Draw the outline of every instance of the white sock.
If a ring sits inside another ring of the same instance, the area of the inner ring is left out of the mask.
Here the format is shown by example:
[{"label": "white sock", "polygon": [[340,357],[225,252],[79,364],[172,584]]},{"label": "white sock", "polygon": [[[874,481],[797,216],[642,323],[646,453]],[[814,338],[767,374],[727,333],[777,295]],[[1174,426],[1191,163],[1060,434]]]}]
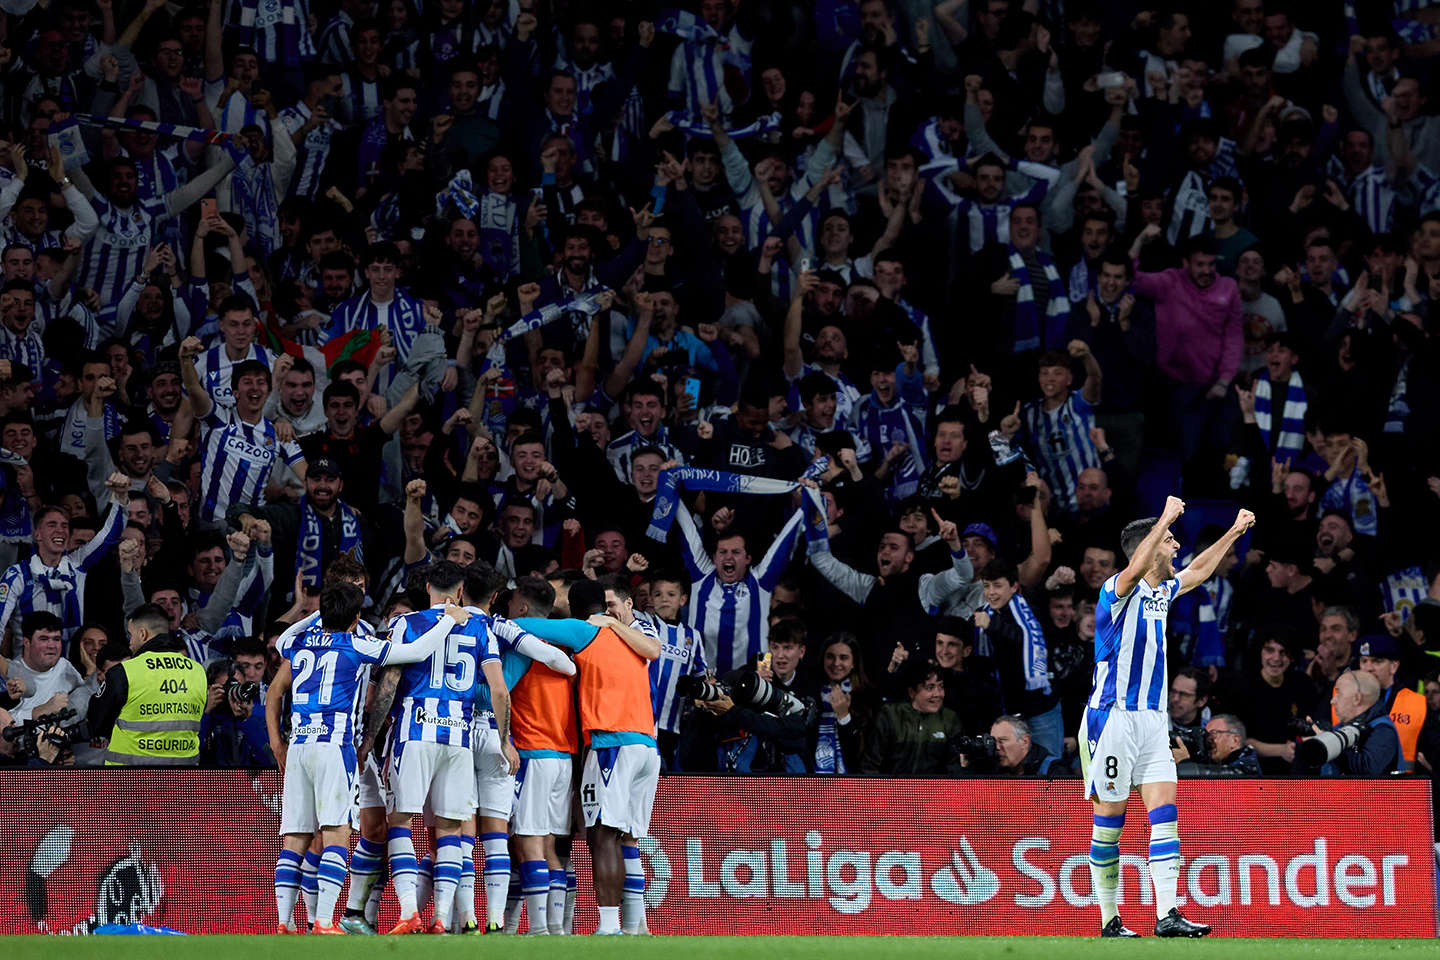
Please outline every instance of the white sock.
[{"label": "white sock", "polygon": [[510,886],[511,866],[507,835],[502,832],[488,832],[480,836],[484,857],[483,871],[486,902],[486,924],[494,923],[504,925],[507,895]]},{"label": "white sock", "polygon": [[631,845],[622,845],[622,851],[625,874],[621,905],[622,929],[626,934],[640,934],[644,928],[645,916],[645,905],[644,900],[645,878],[643,863],[637,846]]},{"label": "white sock", "polygon": [[1151,826],[1149,848],[1149,867],[1154,889],[1156,913],[1158,918],[1163,918],[1175,907],[1180,861],[1177,812],[1175,804],[1166,804],[1148,812]]},{"label": "white sock", "polygon": [[434,911],[434,923],[448,930],[453,913],[456,894],[459,885],[462,863],[461,839],[459,835],[448,835],[437,838],[433,877]]},{"label": "white sock", "polygon": [[301,867],[301,882],[300,886],[301,898],[306,910],[307,922],[313,923],[316,917],[318,893],[318,870],[321,856],[308,849],[304,856]]},{"label": "white sock", "polygon": [[325,847],[320,861],[317,878],[318,884],[317,912],[315,916],[315,922],[328,927],[334,927],[336,906],[345,881],[347,869],[348,847],[339,845]]},{"label": "white sock", "polygon": [[383,867],[384,849],[382,845],[371,841],[362,836],[358,842],[349,864],[350,882],[346,906],[347,912],[362,912],[370,895],[371,889],[379,878]]},{"label": "white sock", "polygon": [[418,860],[415,887],[415,893],[416,909],[422,913],[430,903],[433,886],[434,874],[433,875],[434,866],[431,856],[427,854]]},{"label": "white sock", "polygon": [[295,905],[300,893],[301,875],[301,854],[286,850],[282,850],[277,858],[274,879],[278,924],[294,930],[293,914]]},{"label": "white sock", "polygon": [[620,920],[620,906],[598,906],[599,924],[596,933],[616,933],[621,931]]},{"label": "white sock", "polygon": [[578,878],[568,854],[563,859],[566,869],[567,884],[566,889],[566,899],[564,915],[565,932],[572,935],[574,931],[574,923],[578,884]]},{"label": "white sock", "polygon": [[456,894],[456,905],[455,914],[457,925],[461,928],[476,921],[475,904],[475,868],[473,857],[475,839],[472,835],[460,834],[462,859],[460,879]]},{"label": "white sock", "polygon": [[1101,911],[1102,927],[1117,915],[1117,899],[1119,876],[1119,851],[1118,842],[1123,829],[1124,813],[1114,816],[1094,815],[1089,860],[1092,887]]},{"label": "white sock", "polygon": [[549,890],[549,872],[545,861],[541,860],[526,861],[521,864],[521,877],[522,891],[525,901],[529,933],[538,935],[548,934],[547,914]]},{"label": "white sock", "polygon": [[525,901],[521,891],[521,884],[520,865],[518,860],[512,856],[511,863],[511,874],[507,892],[507,897],[504,927],[504,932],[514,934],[518,932],[519,924]]},{"label": "white sock", "polygon": [[547,908],[547,923],[550,935],[562,935],[566,933],[564,925],[564,917],[566,898],[566,875],[564,869],[549,869],[549,886]]},{"label": "white sock", "polygon": [[416,889],[418,870],[410,828],[392,827],[387,830],[387,849],[391,882],[399,906],[401,919],[409,918],[417,912]]}]

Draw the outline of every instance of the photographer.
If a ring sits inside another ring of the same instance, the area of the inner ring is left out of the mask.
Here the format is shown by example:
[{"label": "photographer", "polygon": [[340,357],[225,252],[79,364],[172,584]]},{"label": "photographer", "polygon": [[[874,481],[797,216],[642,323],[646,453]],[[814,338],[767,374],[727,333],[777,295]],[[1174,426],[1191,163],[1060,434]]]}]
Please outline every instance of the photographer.
[{"label": "photographer", "polygon": [[685,736],[683,767],[689,770],[717,770],[721,772],[807,772],[806,752],[817,735],[818,717],[816,689],[799,690],[797,672],[806,650],[804,625],[797,620],[782,620],[770,628],[769,651],[757,665],[748,664],[725,675],[712,690],[713,696],[695,698],[695,721]]},{"label": "photographer", "polygon": [[263,692],[260,680],[263,676],[264,652],[256,640],[248,638],[238,643],[235,659],[212,662],[206,669],[207,685],[206,707],[200,730],[201,761],[207,765],[223,767],[267,767],[275,765],[264,720]]},{"label": "photographer", "polygon": [[1205,753],[1198,756],[1209,758],[1207,763],[1189,750],[1190,740],[1177,734],[1172,727],[1172,735],[1178,745],[1172,748],[1179,774],[1183,776],[1261,776],[1259,757],[1254,747],[1246,743],[1246,727],[1234,714],[1221,714],[1213,717],[1204,728],[1204,741]]},{"label": "photographer", "polygon": [[1332,702],[1337,722],[1327,730],[1313,724],[1314,736],[1302,740],[1296,751],[1296,772],[1312,772],[1317,769],[1323,775],[1373,776],[1402,770],[1402,758],[1399,736],[1382,698],[1379,682],[1368,673],[1351,669],[1341,675],[1335,685]]},{"label": "photographer", "polygon": [[955,743],[963,734],[958,714],[945,706],[945,683],[942,670],[934,664],[912,662],[910,669],[909,702],[888,703],[882,708],[866,741],[861,767],[861,773],[894,776],[920,776],[959,775],[962,770]]},{"label": "photographer", "polygon": [[126,624],[131,658],[109,668],[99,693],[91,701],[89,712],[92,737],[109,739],[105,765],[193,766],[198,762],[201,715],[205,706],[204,670],[186,655],[184,642],[169,632],[169,615],[156,604],[143,604],[132,613]]},{"label": "photographer", "polygon": [[969,772],[979,775],[1015,776],[1046,776],[1058,759],[1032,738],[1028,722],[1017,716],[1005,715],[996,719],[990,728],[986,752],[962,752],[963,762]]},{"label": "photographer", "polygon": [[1177,673],[1170,685],[1168,700],[1171,740],[1183,743],[1189,758],[1197,762],[1203,762],[1207,759],[1206,746],[1207,723],[1210,719],[1209,698],[1211,683],[1207,672],[1194,667],[1186,667]]}]

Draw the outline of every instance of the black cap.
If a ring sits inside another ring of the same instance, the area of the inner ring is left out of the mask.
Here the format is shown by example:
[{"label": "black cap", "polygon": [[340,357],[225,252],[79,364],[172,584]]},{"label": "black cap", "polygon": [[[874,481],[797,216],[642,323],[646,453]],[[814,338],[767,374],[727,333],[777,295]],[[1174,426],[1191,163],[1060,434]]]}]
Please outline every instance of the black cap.
[{"label": "black cap", "polygon": [[336,460],[328,457],[321,457],[309,462],[306,476],[317,476],[323,474],[339,479],[343,477]]}]

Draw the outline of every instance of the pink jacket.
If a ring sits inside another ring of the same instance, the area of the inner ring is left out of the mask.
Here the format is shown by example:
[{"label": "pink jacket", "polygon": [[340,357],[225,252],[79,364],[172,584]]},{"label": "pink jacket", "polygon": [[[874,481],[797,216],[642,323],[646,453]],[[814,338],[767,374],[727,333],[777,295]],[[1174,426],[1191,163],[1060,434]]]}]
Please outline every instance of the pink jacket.
[{"label": "pink jacket", "polygon": [[1173,268],[1155,273],[1135,272],[1134,291],[1152,299],[1156,306],[1156,362],[1159,370],[1176,382],[1199,385],[1233,381],[1242,358],[1244,346],[1242,301],[1234,278],[1220,277],[1207,289],[1196,288],[1183,268]]}]

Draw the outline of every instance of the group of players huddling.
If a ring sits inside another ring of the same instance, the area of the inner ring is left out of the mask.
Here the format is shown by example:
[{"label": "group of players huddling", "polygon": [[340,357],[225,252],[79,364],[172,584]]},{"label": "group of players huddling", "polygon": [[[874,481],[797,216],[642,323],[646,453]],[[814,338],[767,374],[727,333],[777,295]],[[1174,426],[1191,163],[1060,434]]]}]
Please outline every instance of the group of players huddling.
[{"label": "group of players huddling", "polygon": [[[522,905],[532,934],[572,932],[575,882],[570,860],[573,758],[582,742],[585,749],[579,792],[599,912],[598,934],[645,933],[643,868],[635,839],[648,831],[660,769],[647,666],[661,650],[650,621],[634,616],[624,583],[577,580],[560,599],[547,582],[530,577],[516,584],[507,608],[514,621],[490,612],[505,584],[490,565],[437,562],[422,573],[429,607],[397,613],[380,632],[361,619],[366,582],[363,567],[342,556],[327,570],[318,612],[290,627],[276,645],[285,661],[270,688],[266,712],[270,738],[284,778],[280,832],[284,838],[274,876],[279,933],[296,933],[295,904],[303,893],[313,933],[374,934],[386,866],[401,917],[389,933],[515,931]],[[1103,585],[1097,614],[1094,682],[1079,736],[1087,796],[1095,805],[1089,866],[1105,937],[1135,937],[1118,916],[1119,842],[1130,790],[1138,788],[1150,820],[1149,867],[1155,894],[1156,936],[1199,937],[1211,929],[1183,917],[1175,907],[1179,866],[1176,773],[1168,732],[1165,623],[1170,601],[1203,583],[1255,517],[1242,509],[1228,533],[1177,574],[1172,564],[1180,546],[1169,528],[1184,513],[1184,502],[1171,496],[1161,517],[1134,521],[1121,534],[1128,565]],[[418,815],[428,821],[434,852],[418,861],[410,827]],[[481,846],[485,923],[477,919],[474,857],[477,838]],[[280,728],[287,692],[291,711],[288,747]],[[348,870],[351,881],[344,915],[334,919]],[[348,852],[352,818],[362,832],[352,857]],[[433,897],[433,918],[427,928],[420,911]],[[515,861],[521,897],[510,897]]]},{"label": "group of players huddling", "polygon": [[[489,612],[504,582],[489,565],[436,562],[422,572],[428,606],[395,614],[378,632],[362,620],[364,568],[341,557],[327,569],[318,612],[294,625],[276,643],[284,661],[267,697],[267,726],[283,774],[282,847],[274,872],[279,933],[296,933],[295,904],[303,893],[313,933],[374,934],[385,869],[401,915],[389,933],[514,931],[522,903],[531,933],[569,933],[573,924],[574,874],[569,861],[572,815],[572,758],[582,741],[586,749],[579,789],[602,934],[620,934],[623,902],[625,933],[645,933],[642,870],[634,838],[647,833],[660,768],[647,667],[661,649],[646,620],[633,618],[625,585],[577,580],[560,599],[547,582],[529,577],[517,584],[507,610],[524,615],[512,621]],[[428,823],[434,851],[418,860],[410,828],[421,815]],[[482,859],[484,922],[476,917],[476,839]],[[513,857],[518,862],[520,894],[507,915]],[[287,692],[291,710],[288,747],[281,733],[282,711]],[[334,919],[348,870],[350,883],[344,915]],[[362,835],[349,856],[352,817]],[[427,928],[420,911],[433,897],[433,916]]]}]

